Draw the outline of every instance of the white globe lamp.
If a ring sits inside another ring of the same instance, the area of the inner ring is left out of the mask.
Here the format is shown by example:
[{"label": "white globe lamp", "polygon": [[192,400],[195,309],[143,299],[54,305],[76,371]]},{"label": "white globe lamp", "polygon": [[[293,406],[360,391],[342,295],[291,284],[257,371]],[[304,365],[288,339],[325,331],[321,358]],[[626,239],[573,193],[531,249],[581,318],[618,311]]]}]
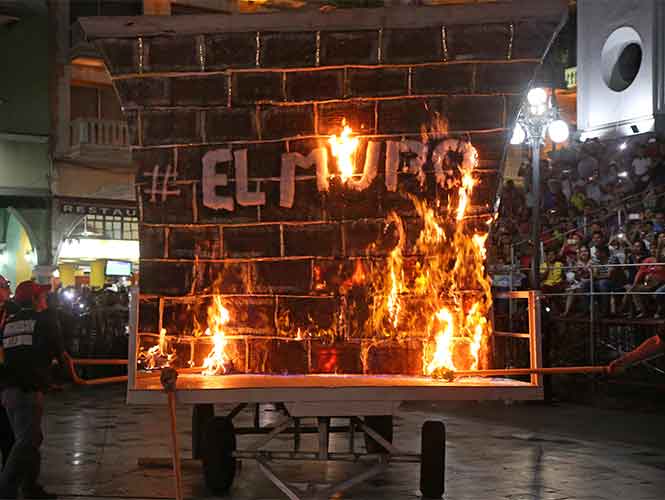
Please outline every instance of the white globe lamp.
[{"label": "white globe lamp", "polygon": [[523,144],[526,138],[526,133],[523,127],[517,122],[513,131],[513,134],[510,141],[511,145],[519,145]]},{"label": "white globe lamp", "polygon": [[550,124],[548,129],[550,138],[553,142],[558,143],[562,143],[566,141],[569,137],[569,128],[565,121],[561,120],[555,120]]},{"label": "white globe lamp", "polygon": [[546,104],[548,96],[544,88],[537,87],[530,90],[527,95],[527,99],[530,105],[535,107],[536,106],[542,106]]}]

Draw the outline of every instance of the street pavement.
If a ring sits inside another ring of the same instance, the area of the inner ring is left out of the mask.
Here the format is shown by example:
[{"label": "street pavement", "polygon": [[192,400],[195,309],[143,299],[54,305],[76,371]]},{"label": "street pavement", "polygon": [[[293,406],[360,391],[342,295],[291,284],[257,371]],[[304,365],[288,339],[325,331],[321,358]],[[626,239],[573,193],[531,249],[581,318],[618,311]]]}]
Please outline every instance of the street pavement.
[{"label": "street pavement", "polygon": [[[665,500],[665,416],[560,404],[556,406],[480,402],[476,403],[414,403],[404,406],[396,418],[394,442],[407,452],[419,453],[420,429],[424,420],[441,419],[447,426],[446,498],[450,500],[598,500],[623,498],[633,500]],[[42,479],[45,485],[63,498],[139,499],[174,498],[174,483],[170,469],[145,469],[136,464],[139,457],[169,457],[170,453],[168,412],[166,407],[127,406],[124,401],[124,387],[73,388],[47,395]],[[353,488],[337,498],[358,500],[419,499],[419,464],[395,464],[383,475]],[[362,470],[363,464],[290,462],[274,466],[280,474],[292,481],[338,481]],[[253,462],[243,460],[228,498],[236,500],[285,498],[262,474]],[[200,468],[190,462],[184,471],[185,498],[196,499],[215,498],[206,491]],[[179,407],[177,413],[181,450],[184,458],[191,457],[191,408]],[[331,451],[346,451],[348,441],[346,436],[332,436]],[[290,449],[291,441],[285,436],[272,442],[276,449]],[[251,425],[252,415],[247,411],[237,417],[236,425]],[[266,409],[261,420],[268,422],[278,417],[274,409]],[[315,436],[307,436],[302,447],[315,449]],[[239,437],[239,448],[249,443],[253,437]],[[217,407],[217,415],[230,408]],[[362,436],[358,435],[357,446],[362,447]]]}]

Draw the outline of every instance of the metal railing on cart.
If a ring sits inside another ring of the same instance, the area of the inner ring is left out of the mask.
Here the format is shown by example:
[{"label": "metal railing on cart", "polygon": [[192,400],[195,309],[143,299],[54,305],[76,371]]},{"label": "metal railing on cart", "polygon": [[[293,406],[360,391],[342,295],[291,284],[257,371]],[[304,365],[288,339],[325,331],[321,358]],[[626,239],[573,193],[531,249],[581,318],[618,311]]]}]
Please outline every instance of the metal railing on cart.
[{"label": "metal railing on cart", "polygon": [[[631,268],[665,267],[665,261],[631,264],[608,264],[593,263],[583,269],[589,273],[587,281],[581,286],[574,286],[575,282],[567,279],[566,274],[579,270],[580,266],[562,266],[556,269],[561,271],[563,283],[561,292],[540,292],[544,329],[569,325],[575,331],[565,339],[570,342],[568,352],[560,347],[564,339],[553,339],[548,348],[553,349],[552,344],[558,349],[558,355],[567,359],[552,359],[552,364],[559,365],[580,363],[592,365],[604,364],[635,347],[661,329],[665,329],[665,282],[652,286],[653,290],[647,291],[632,290],[633,283],[617,284],[609,291],[599,291],[598,282],[609,278],[598,278],[598,271],[603,269],[605,277],[608,270],[618,269],[624,272]],[[528,272],[531,268],[505,265],[499,270],[489,268],[493,281],[493,289],[497,292],[510,292],[528,289]],[[511,298],[511,293],[506,294],[496,293],[494,312],[495,321],[499,330],[503,324],[510,331],[519,326],[515,324],[524,321],[520,303]],[[642,364],[645,370],[655,377],[644,381],[643,385],[665,390],[665,364],[662,359]],[[660,318],[648,313],[639,318],[628,312],[633,306],[632,297],[644,299],[642,306],[646,308],[646,300],[653,300],[662,311]],[[557,310],[565,309],[564,302],[571,297],[582,308],[573,314],[557,314]],[[586,354],[580,353],[579,342],[587,346]],[[599,301],[603,299],[605,303],[601,310]],[[630,382],[640,385],[639,378]],[[578,344],[570,340],[577,339]]]}]

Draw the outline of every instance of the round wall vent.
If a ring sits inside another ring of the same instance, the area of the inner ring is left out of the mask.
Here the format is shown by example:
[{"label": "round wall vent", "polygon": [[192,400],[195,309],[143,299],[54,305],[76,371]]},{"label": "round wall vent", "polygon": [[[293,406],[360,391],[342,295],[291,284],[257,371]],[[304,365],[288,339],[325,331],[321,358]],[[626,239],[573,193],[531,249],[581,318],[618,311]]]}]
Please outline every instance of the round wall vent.
[{"label": "round wall vent", "polygon": [[636,30],[630,27],[621,27],[613,32],[607,39],[603,47],[601,55],[601,61],[603,73],[603,78],[607,86],[612,90],[616,92],[621,92],[627,89],[634,81],[638,76],[641,66],[643,57],[642,42],[640,35]]}]

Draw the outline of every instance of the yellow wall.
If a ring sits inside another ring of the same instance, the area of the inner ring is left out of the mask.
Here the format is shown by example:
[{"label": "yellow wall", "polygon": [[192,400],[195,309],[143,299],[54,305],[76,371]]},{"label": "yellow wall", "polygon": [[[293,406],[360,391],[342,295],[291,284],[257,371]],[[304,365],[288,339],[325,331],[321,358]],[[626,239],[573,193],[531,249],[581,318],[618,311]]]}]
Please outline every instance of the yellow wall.
[{"label": "yellow wall", "polygon": [[0,264],[0,273],[11,282],[12,291],[18,284],[23,281],[31,279],[32,275],[33,263],[26,258],[26,252],[31,251],[32,247],[27,233],[19,221],[12,214],[8,220],[6,234],[6,247],[2,262]]},{"label": "yellow wall", "polygon": [[97,260],[92,262],[91,262],[90,285],[92,287],[103,287],[105,283],[105,260]]},{"label": "yellow wall", "polygon": [[26,232],[21,227],[20,238],[16,256],[16,282],[17,284],[31,279],[33,266],[32,262],[28,261],[26,257],[26,253],[32,250],[29,238]]},{"label": "yellow wall", "polygon": [[64,287],[71,286],[75,286],[75,267],[73,264],[69,264],[63,263],[58,266],[60,277],[61,282]]}]

